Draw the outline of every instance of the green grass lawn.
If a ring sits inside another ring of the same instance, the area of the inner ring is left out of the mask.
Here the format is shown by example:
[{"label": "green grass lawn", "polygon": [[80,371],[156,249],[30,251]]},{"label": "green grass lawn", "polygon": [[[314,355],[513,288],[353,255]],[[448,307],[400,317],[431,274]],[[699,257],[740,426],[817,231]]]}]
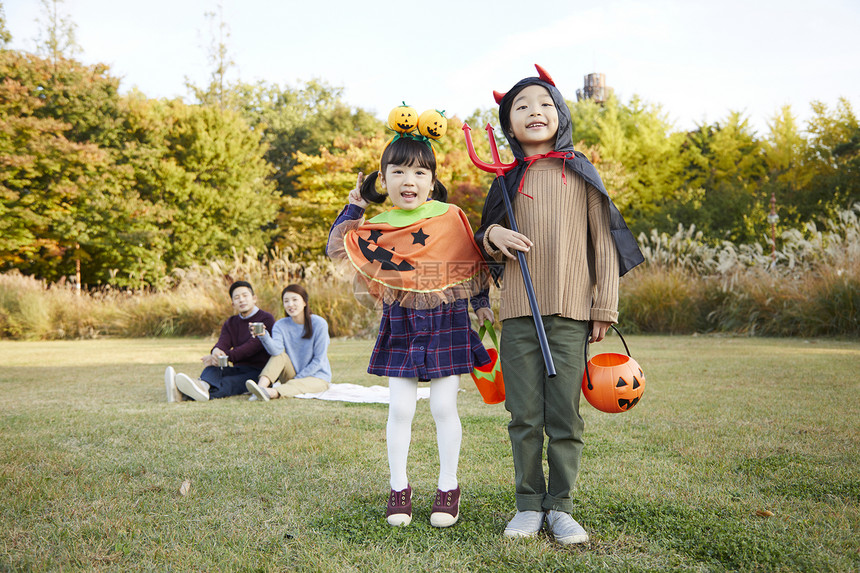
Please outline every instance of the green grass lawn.
[{"label": "green grass lawn", "polygon": [[[86,570],[255,571],[724,571],[859,571],[860,557],[860,341],[630,336],[627,342],[647,374],[644,400],[627,414],[602,414],[583,402],[586,442],[573,513],[592,535],[589,544],[563,549],[545,537],[509,542],[500,534],[513,512],[513,473],[503,405],[485,406],[468,376],[461,381],[460,410],[464,433],[459,475],[463,494],[460,523],[440,531],[428,525],[438,469],[434,428],[427,401],[418,403],[408,472],[415,492],[415,518],[409,528],[393,529],[384,522],[388,472],[385,449],[386,406],[292,399],[260,403],[237,397],[204,403],[165,403],[162,373],[167,363],[194,376],[211,341],[200,339],[101,340],[65,342],[0,342],[0,571]],[[386,382],[364,373],[372,340],[333,340],[331,355],[336,381],[371,385]],[[617,337],[597,347],[597,351],[620,351]],[[191,484],[186,495],[179,492],[185,480]]]}]

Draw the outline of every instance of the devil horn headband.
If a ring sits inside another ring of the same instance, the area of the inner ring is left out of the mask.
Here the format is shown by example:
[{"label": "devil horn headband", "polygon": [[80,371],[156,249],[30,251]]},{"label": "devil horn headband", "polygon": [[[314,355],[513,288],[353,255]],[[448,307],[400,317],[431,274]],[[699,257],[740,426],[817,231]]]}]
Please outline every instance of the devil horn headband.
[{"label": "devil horn headband", "polygon": [[[546,70],[539,65],[535,63],[535,67],[538,72],[538,76],[541,80],[546,82],[556,87],[556,85],[550,75],[546,71]],[[494,90],[493,93],[496,103],[500,105],[503,98],[506,94],[506,92],[499,92]]]}]

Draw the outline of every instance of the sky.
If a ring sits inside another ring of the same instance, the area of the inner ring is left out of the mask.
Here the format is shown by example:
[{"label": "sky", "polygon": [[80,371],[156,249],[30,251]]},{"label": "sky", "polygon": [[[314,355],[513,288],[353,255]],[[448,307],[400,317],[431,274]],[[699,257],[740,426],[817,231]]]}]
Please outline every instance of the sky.
[{"label": "sky", "polygon": [[[721,2],[692,0],[605,0],[589,3],[566,0],[439,0],[435,2],[330,0],[220,0],[229,34],[225,41],[234,65],[227,79],[297,87],[314,78],[343,89],[344,101],[383,118],[402,100],[420,111],[431,108],[446,110],[446,116],[465,118],[476,110],[493,107],[492,90],[505,91],[523,77],[535,75],[534,63],[544,66],[566,98],[574,101],[587,73],[600,72],[624,104],[636,96],[647,104],[658,105],[675,130],[695,129],[696,125],[724,120],[732,110],[743,113],[757,133],[766,136],[768,124],[784,105],[790,105],[802,128],[811,115],[810,102],[819,100],[833,110],[841,96],[860,114],[860,0],[725,0]],[[75,24],[83,63],[107,63],[124,93],[135,86],[150,98],[189,98],[186,80],[206,86],[211,69],[207,55],[212,36],[206,12],[217,12],[219,0],[64,0],[59,7]],[[1,0],[13,39],[10,48],[35,52],[43,15],[42,0]]]}]

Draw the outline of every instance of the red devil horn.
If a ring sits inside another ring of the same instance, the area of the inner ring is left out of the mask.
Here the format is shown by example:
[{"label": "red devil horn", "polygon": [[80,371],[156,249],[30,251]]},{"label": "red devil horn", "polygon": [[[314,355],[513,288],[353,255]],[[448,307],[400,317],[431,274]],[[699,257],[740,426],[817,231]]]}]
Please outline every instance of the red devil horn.
[{"label": "red devil horn", "polygon": [[540,79],[554,86],[556,85],[550,75],[539,65],[535,64]]},{"label": "red devil horn", "polygon": [[493,93],[496,103],[500,105],[504,96],[507,94],[505,93],[499,92],[494,90]]}]

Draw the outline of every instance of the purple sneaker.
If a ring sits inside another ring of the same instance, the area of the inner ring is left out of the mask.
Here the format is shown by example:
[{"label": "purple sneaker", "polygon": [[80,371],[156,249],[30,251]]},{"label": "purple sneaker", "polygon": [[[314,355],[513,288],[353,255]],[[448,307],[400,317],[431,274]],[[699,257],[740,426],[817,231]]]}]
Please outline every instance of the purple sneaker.
[{"label": "purple sneaker", "polygon": [[412,503],[411,498],[412,490],[410,485],[406,489],[399,491],[391,490],[387,505],[386,516],[387,522],[393,526],[406,526],[411,523],[412,515]]},{"label": "purple sneaker", "polygon": [[437,527],[448,527],[454,525],[457,521],[459,517],[459,504],[461,492],[459,486],[456,489],[445,492],[437,489],[435,500],[432,507],[430,521],[432,526]]}]

